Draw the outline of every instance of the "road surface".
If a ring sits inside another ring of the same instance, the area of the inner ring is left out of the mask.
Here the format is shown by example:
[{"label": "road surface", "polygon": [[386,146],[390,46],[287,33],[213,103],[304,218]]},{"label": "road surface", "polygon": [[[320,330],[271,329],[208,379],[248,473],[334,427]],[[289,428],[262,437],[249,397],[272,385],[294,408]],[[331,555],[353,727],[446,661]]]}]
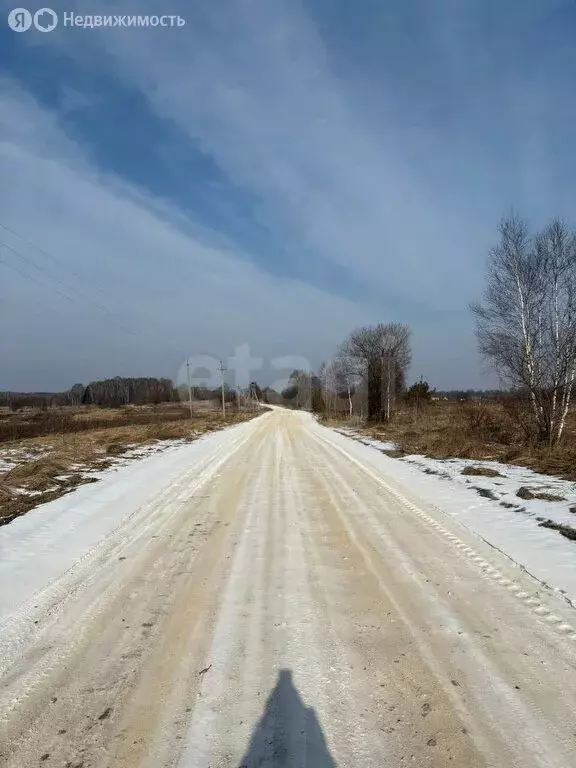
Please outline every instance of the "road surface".
[{"label": "road surface", "polygon": [[197,465],[140,508],[78,562],[0,622],[4,647],[0,660],[0,764],[15,768],[41,765],[62,768],[161,768],[168,765],[183,768],[299,768],[431,766],[515,768],[573,768],[576,764],[576,626],[574,609],[469,531],[381,473],[360,456],[353,441],[317,425],[308,414],[275,410],[209,443]]}]

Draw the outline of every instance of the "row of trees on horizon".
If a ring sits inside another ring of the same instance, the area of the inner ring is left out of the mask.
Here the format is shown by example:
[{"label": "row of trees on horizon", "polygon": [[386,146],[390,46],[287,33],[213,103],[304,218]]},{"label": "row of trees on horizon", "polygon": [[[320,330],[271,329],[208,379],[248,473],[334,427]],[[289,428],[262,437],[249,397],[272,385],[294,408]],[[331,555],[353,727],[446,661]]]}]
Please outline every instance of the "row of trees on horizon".
[{"label": "row of trees on horizon", "polygon": [[[0,391],[0,406],[16,410],[24,408],[35,408],[44,409],[64,406],[97,405],[101,407],[121,407],[125,405],[158,405],[162,403],[183,402],[189,398],[187,387],[174,387],[171,382],[170,391],[162,386],[150,388],[150,394],[132,399],[133,388],[131,383],[137,380],[123,377],[115,377],[98,383],[107,385],[93,389],[90,385],[75,384],[71,389],[61,392],[32,392]],[[325,364],[321,369],[322,376],[296,369],[289,377],[289,384],[281,393],[267,386],[262,387],[255,381],[239,393],[243,399],[252,396],[265,404],[274,404],[298,407],[310,406],[305,392],[312,389],[312,381],[322,382]],[[427,382],[416,382],[403,393],[403,400],[410,402],[412,397],[423,388],[428,392],[421,398],[427,402],[432,399],[455,401],[486,400],[496,400],[508,393],[503,390],[432,390]],[[362,405],[358,390],[351,387],[351,391],[345,386],[338,391],[337,396],[343,403],[336,407],[334,394],[328,395],[325,409],[337,411],[348,411],[350,393],[355,404],[353,413],[361,413]],[[204,386],[192,386],[192,401],[221,401],[221,389]],[[225,401],[229,403],[238,399],[238,391],[225,384]],[[97,402],[91,395],[92,391],[99,392]],[[170,380],[149,378],[148,381],[163,382]],[[108,392],[110,397],[103,396]]]},{"label": "row of trees on horizon", "polygon": [[[317,372],[294,370],[281,394],[252,381],[247,391],[263,402],[283,404],[319,412],[342,412],[375,421],[390,420],[399,402],[428,402],[434,398],[494,398],[505,392],[514,393],[530,440],[555,446],[562,440],[576,376],[576,234],[559,220],[554,220],[543,230],[532,235],[526,222],[514,215],[502,220],[499,228],[500,242],[489,253],[485,290],[481,301],[471,306],[481,353],[490,363],[502,382],[502,390],[480,393],[476,391],[435,393],[426,382],[420,381],[407,388],[407,376],[411,360],[411,331],[407,325],[391,322],[354,329],[339,346],[333,359],[322,364]],[[0,393],[0,404],[12,407],[92,404],[100,406],[119,406],[175,402],[188,399],[188,388],[176,388],[171,380],[164,378],[115,378],[78,385],[63,393]],[[193,399],[220,399],[221,388],[193,387]],[[230,402],[240,397],[238,391],[225,384],[224,398]]]}]

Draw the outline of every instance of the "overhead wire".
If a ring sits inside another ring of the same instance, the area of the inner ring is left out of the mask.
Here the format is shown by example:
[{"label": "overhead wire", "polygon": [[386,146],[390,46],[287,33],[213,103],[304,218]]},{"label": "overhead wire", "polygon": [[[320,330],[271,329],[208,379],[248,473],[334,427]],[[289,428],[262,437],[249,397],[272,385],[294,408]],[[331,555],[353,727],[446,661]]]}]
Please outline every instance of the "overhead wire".
[{"label": "overhead wire", "polygon": [[[33,281],[42,286],[51,288],[53,291],[64,298],[74,302],[78,301],[72,297],[62,293],[57,289],[52,286],[48,285],[32,275],[24,272],[17,267],[11,263],[5,260],[0,257],[0,264],[5,266],[14,271],[23,277]],[[0,247],[8,247],[1,243],[0,241]]]},{"label": "overhead wire", "polygon": [[[53,275],[40,265],[32,258],[4,242],[0,241],[0,247],[4,247],[16,256],[30,264],[50,280],[58,284],[73,294],[78,294],[82,300],[88,302],[101,312],[105,313],[117,326],[133,337],[145,338],[144,334],[127,326],[123,319],[103,305],[93,300],[89,295],[68,283]],[[0,221],[1,228],[17,237],[27,245],[68,271],[80,280],[86,280],[79,273],[69,267],[65,262],[32,241],[26,238],[10,227]],[[150,333],[162,339],[162,343],[182,358],[186,358],[181,349],[176,348],[166,337],[163,331],[155,331],[150,326],[150,321],[147,317],[148,329]],[[75,297],[66,295],[51,286],[47,286],[36,278],[21,271],[5,260],[0,260],[0,262],[27,278],[52,289],[57,294],[72,301],[78,301]],[[106,292],[91,282],[91,287],[96,289],[106,298]]]},{"label": "overhead wire", "polygon": [[[10,233],[27,245],[42,254],[50,260],[64,268],[68,272],[79,279],[84,280],[83,276],[78,273],[67,264],[37,244],[28,239],[4,223],[0,222],[0,228],[1,228]],[[105,297],[107,293],[91,280],[91,287],[95,289]]]},{"label": "overhead wire", "polygon": [[[48,279],[64,287],[67,291],[78,294],[83,301],[87,301],[100,311],[103,312],[114,319],[113,313],[102,305],[92,300],[88,295],[58,278],[52,275],[45,269],[28,256],[0,240],[0,246],[8,250],[21,259],[32,265],[37,270],[48,277]],[[137,335],[132,331],[121,323],[119,323],[124,330],[132,335]]]}]

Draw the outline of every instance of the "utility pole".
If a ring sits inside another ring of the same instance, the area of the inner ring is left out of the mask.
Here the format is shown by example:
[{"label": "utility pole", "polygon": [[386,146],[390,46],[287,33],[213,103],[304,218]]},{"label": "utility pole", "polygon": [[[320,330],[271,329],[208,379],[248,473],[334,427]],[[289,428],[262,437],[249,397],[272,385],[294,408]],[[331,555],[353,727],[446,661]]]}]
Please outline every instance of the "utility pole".
[{"label": "utility pole", "polygon": [[379,379],[380,387],[380,421],[385,411],[384,396],[384,351],[382,351],[380,358],[380,381]]},{"label": "utility pole", "polygon": [[189,398],[189,402],[190,418],[194,417],[193,416],[192,396],[192,392],[190,374],[189,360],[186,361],[187,374],[188,392]]},{"label": "utility pole", "polygon": [[222,361],[220,361],[220,365],[219,369],[221,376],[221,382],[222,404],[222,409],[223,417],[225,418],[226,411],[225,404],[225,399],[224,378],[224,374],[227,369],[223,365]]},{"label": "utility pole", "polygon": [[255,388],[250,385],[248,395],[248,401],[250,405],[251,411],[255,411],[259,405],[258,397]]},{"label": "utility pole", "polygon": [[391,357],[388,353],[387,360],[387,400],[386,417],[387,421],[390,421],[391,399]]}]

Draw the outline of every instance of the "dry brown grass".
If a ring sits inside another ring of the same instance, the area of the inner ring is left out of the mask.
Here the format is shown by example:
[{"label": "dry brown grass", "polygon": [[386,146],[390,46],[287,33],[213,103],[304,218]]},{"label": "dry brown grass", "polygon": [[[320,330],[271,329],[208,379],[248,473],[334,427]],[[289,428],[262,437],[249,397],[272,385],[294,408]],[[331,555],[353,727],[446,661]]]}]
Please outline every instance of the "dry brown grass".
[{"label": "dry brown grass", "polygon": [[[151,444],[160,441],[173,439],[194,440],[200,434],[217,430],[229,425],[247,420],[257,415],[251,412],[228,412],[225,419],[219,411],[203,408],[194,418],[158,419],[156,410],[154,421],[143,419],[144,423],[126,423],[124,409],[106,411],[94,417],[94,411],[66,414],[67,418],[78,417],[85,420],[88,425],[98,424],[97,428],[84,427],[81,431],[57,432],[32,438],[4,443],[3,448],[17,449],[31,453],[40,448],[46,449],[46,453],[18,464],[12,469],[0,475],[0,525],[6,523],[36,506],[59,497],[81,484],[96,480],[82,475],[76,464],[84,471],[90,469],[106,469],[115,458],[125,453],[129,447]],[[37,495],[29,495],[18,493],[20,488]]]},{"label": "dry brown grass", "polygon": [[[58,434],[74,433],[99,429],[106,429],[113,426],[134,426],[146,424],[155,425],[160,423],[186,421],[190,418],[189,409],[178,403],[155,406],[127,406],[116,409],[99,408],[94,406],[74,407],[62,407],[45,410],[35,409],[26,409],[15,413],[1,414],[0,419],[0,443]],[[206,412],[204,408],[195,407],[199,417],[204,418]]]},{"label": "dry brown grass", "polygon": [[496,470],[483,466],[469,466],[462,469],[462,474],[470,476],[498,477],[503,475]]},{"label": "dry brown grass", "polygon": [[[402,454],[419,454],[435,458],[464,458],[476,460],[496,460],[528,467],[542,473],[576,480],[576,410],[569,414],[565,438],[562,445],[555,449],[529,444],[522,426],[510,411],[498,403],[470,403],[437,401],[415,412],[413,408],[403,407],[397,410],[390,424],[363,426],[362,433],[373,438],[395,442]],[[330,419],[328,423],[346,425],[346,419]]]}]

